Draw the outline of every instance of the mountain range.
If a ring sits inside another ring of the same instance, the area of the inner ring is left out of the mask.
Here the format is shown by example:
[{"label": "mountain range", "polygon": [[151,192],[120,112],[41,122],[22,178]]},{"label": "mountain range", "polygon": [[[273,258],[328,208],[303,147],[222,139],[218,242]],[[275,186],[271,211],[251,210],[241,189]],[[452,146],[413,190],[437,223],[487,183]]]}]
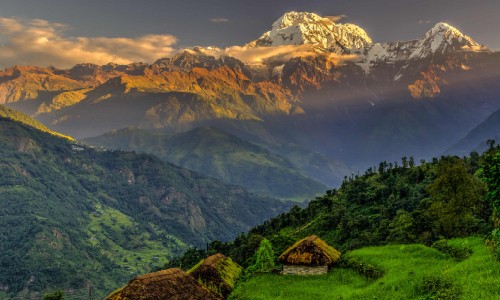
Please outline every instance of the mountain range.
[{"label": "mountain range", "polygon": [[[215,127],[290,159],[282,149],[291,146],[319,154],[329,160],[342,162],[348,167],[336,173],[368,167],[380,160],[396,161],[402,156],[413,156],[417,159],[427,159],[442,153],[500,107],[498,80],[500,73],[500,54],[489,50],[447,23],[438,23],[420,38],[407,41],[375,43],[362,28],[352,24],[341,24],[312,13],[288,12],[275,22],[270,31],[239,49],[248,54],[265,56],[259,63],[249,62],[232,48],[196,47],[150,64],[145,63],[96,65],[82,64],[66,69],[15,66],[0,72],[0,100],[8,106],[27,113],[56,131],[78,138],[97,136],[110,131],[132,126],[147,130],[162,130],[170,133],[186,131],[201,126]],[[304,175],[319,179],[322,168]]]}]

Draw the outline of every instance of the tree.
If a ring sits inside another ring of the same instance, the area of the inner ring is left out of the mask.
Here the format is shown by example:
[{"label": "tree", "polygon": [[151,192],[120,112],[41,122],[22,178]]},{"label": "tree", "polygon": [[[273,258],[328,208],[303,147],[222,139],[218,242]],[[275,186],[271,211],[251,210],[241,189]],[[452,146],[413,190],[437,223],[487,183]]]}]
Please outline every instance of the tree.
[{"label": "tree", "polygon": [[489,150],[482,156],[480,173],[483,180],[487,186],[487,190],[486,199],[491,206],[493,212],[491,218],[494,228],[491,233],[491,237],[488,241],[488,243],[491,247],[496,258],[500,261],[500,146],[495,146],[495,140],[488,140]]},{"label": "tree", "polygon": [[43,296],[42,300],[63,300],[64,298],[64,292],[60,290],[58,290],[52,293],[49,293]]},{"label": "tree", "polygon": [[426,189],[430,196],[431,204],[427,211],[433,221],[438,235],[442,235],[448,238],[455,236],[464,236],[470,233],[472,228],[478,225],[479,219],[477,216],[485,209],[484,197],[485,191],[485,186],[478,178],[468,173],[467,168],[463,160],[456,158],[444,158],[439,162],[437,172],[437,177]]},{"label": "tree", "polygon": [[500,148],[494,148],[494,142],[490,142],[490,149],[484,154],[482,164],[482,177],[487,186],[487,192],[486,199],[490,204],[493,210],[493,214],[492,217],[495,228],[500,228]]},{"label": "tree", "polygon": [[394,243],[410,243],[415,241],[416,237],[413,232],[414,221],[410,213],[404,210],[398,210],[396,215],[389,225],[389,232],[388,241]]},{"label": "tree", "polygon": [[248,268],[247,271],[249,274],[257,272],[271,272],[275,267],[275,257],[272,245],[267,239],[263,239],[261,242],[259,247],[254,256],[255,263]]}]

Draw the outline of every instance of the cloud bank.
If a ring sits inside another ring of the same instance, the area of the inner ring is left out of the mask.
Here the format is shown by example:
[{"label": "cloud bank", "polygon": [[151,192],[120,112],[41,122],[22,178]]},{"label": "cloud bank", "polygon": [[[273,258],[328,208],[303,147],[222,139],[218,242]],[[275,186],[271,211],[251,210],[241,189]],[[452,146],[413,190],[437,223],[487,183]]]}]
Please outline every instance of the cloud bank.
[{"label": "cloud bank", "polygon": [[342,15],[330,16],[325,16],[325,18],[327,18],[331,20],[332,22],[336,23],[343,19],[347,17],[347,15],[343,14]]},{"label": "cloud bank", "polygon": [[63,35],[69,28],[65,24],[49,22],[45,20],[37,19],[25,20],[17,18],[0,18],[0,68],[15,65],[29,65],[65,67],[70,67],[78,63],[85,62],[99,64],[106,64],[110,62],[121,64],[127,64],[133,62],[152,62],[160,57],[170,56],[177,52],[173,47],[177,41],[176,37],[169,35],[146,35],[134,38],[84,37],[70,37]]},{"label": "cloud bank", "polygon": [[[284,46],[264,47],[232,46],[224,49],[212,48],[200,48],[199,51],[206,55],[208,55],[216,57],[229,56],[236,58],[246,64],[253,65],[260,65],[273,62],[274,63],[286,62],[286,61],[296,57],[308,57],[321,55],[319,54],[312,45],[282,45]],[[355,55],[338,55],[333,53],[329,53],[329,59],[335,63],[339,64],[349,60],[355,60],[359,57]],[[325,55],[325,52],[320,54]]]},{"label": "cloud bank", "polygon": [[[113,62],[119,64],[128,64],[134,62],[144,62],[151,63],[160,58],[173,56],[177,53],[188,49],[174,48],[178,38],[171,35],[146,35],[134,38],[84,37],[74,37],[65,35],[69,28],[64,24],[51,22],[39,19],[26,20],[17,18],[0,18],[0,69],[15,65],[55,66],[61,68],[68,68],[80,63],[92,63],[101,65]],[[312,45],[286,45],[273,47],[260,47],[234,46],[223,49],[213,48],[200,48],[203,54],[217,57],[230,56],[238,59],[247,64],[257,65],[269,63],[280,63],[295,57],[307,57],[319,55]],[[330,59],[337,64],[347,60],[355,60],[356,56],[350,56],[330,54]],[[211,22],[227,22],[227,19],[215,19]]]}]

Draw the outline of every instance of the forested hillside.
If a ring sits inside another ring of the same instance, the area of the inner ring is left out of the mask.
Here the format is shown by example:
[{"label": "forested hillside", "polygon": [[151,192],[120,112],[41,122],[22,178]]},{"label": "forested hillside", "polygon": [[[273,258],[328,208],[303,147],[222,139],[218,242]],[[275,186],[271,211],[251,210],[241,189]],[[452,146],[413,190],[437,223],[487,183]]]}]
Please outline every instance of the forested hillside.
[{"label": "forested hillside", "polygon": [[174,255],[182,253],[188,246],[201,246],[212,240],[228,240],[269,218],[290,208],[290,204],[254,195],[237,186],[231,186],[166,163],[153,156],[116,151],[98,151],[55,136],[6,118],[0,118],[0,270],[0,294],[28,296],[55,287],[67,290],[85,287],[91,282],[101,296],[120,285],[134,275],[164,264]]},{"label": "forested hillside", "polygon": [[[412,158],[403,158],[401,162],[389,163],[383,162],[377,167],[369,168],[363,175],[356,175],[346,178],[339,189],[328,191],[324,196],[310,202],[306,208],[293,207],[289,212],[267,221],[235,239],[232,243],[212,242],[210,251],[224,253],[243,265],[248,265],[252,263],[251,259],[263,238],[270,240],[277,254],[281,253],[285,248],[298,239],[315,234],[343,252],[368,246],[395,244],[421,243],[429,245],[439,240],[476,235],[488,238],[492,249],[498,251],[494,244],[498,242],[498,229],[493,231],[494,225],[498,226],[498,212],[493,215],[493,210],[498,208],[499,189],[500,151],[499,147],[491,147],[489,151],[481,156],[475,152],[466,158],[452,157],[443,157],[416,165]],[[200,250],[192,249],[172,264],[190,265],[205,253]]]},{"label": "forested hillside", "polygon": [[212,127],[200,127],[186,132],[175,134],[168,134],[164,132],[153,132],[136,128],[127,128],[84,140],[85,143],[106,148],[140,152],[153,154],[167,162],[195,171],[207,176],[219,179],[227,183],[242,186],[257,193],[282,198],[296,198],[302,201],[323,192],[328,188],[319,182],[302,174],[296,165],[286,158],[257,145],[241,139],[222,130]]}]

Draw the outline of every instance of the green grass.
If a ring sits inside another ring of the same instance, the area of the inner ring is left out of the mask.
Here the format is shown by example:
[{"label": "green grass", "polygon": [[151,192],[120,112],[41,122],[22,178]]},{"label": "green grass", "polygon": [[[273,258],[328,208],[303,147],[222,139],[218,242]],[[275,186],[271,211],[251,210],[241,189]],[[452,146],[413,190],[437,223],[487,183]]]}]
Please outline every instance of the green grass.
[{"label": "green grass", "polygon": [[[97,205],[94,213],[90,215],[91,222],[89,224],[87,230],[89,237],[89,243],[93,246],[102,248],[101,254],[118,265],[127,270],[131,274],[139,274],[149,272],[152,267],[165,265],[168,261],[167,257],[171,250],[162,243],[163,242],[152,239],[149,233],[138,229],[138,225],[129,217],[117,210],[101,205]],[[185,247],[185,244],[174,237],[170,236],[172,244],[170,247]],[[156,232],[165,234],[162,230]]]},{"label": "green grass", "polygon": [[500,299],[500,263],[496,262],[480,238],[454,239],[449,243],[469,243],[473,250],[472,256],[464,261],[459,262],[439,251],[422,245],[394,245],[364,248],[353,251],[348,255],[379,267],[384,271],[384,276],[372,282],[352,270],[344,269],[334,269],[327,275],[309,277],[291,276],[284,276],[272,274],[258,275],[239,285],[230,297],[234,299],[404,299],[431,299],[422,289],[423,279],[433,276],[449,280],[461,291],[461,299]]}]

